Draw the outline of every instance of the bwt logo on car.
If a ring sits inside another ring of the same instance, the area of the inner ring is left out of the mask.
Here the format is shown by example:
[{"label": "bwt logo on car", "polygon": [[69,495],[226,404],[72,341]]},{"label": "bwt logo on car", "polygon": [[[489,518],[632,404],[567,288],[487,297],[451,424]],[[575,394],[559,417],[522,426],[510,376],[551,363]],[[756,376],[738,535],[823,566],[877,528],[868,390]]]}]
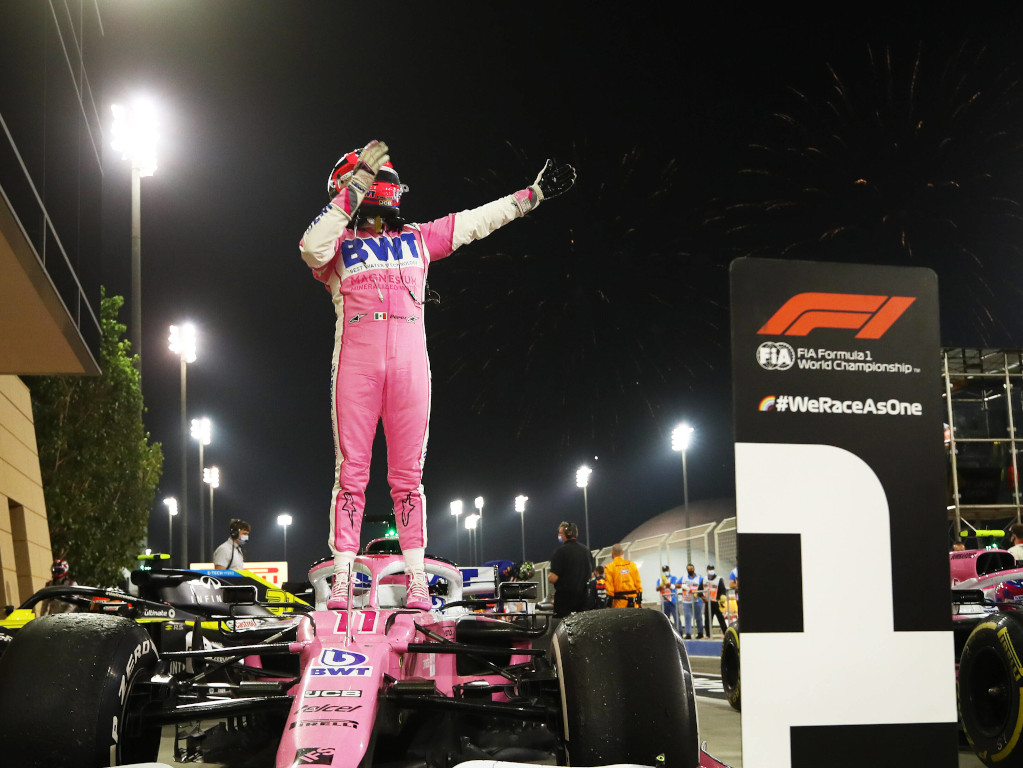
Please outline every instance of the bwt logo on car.
[{"label": "bwt logo on car", "polygon": [[808,292],[793,296],[756,332],[761,335],[807,336],[811,331],[820,328],[856,330],[855,339],[880,339],[916,299],[912,297]]},{"label": "bwt logo on car", "polygon": [[367,676],[372,668],[366,665],[367,659],[366,655],[340,649],[325,649],[319,659],[320,667],[311,668],[311,675],[320,676]]}]

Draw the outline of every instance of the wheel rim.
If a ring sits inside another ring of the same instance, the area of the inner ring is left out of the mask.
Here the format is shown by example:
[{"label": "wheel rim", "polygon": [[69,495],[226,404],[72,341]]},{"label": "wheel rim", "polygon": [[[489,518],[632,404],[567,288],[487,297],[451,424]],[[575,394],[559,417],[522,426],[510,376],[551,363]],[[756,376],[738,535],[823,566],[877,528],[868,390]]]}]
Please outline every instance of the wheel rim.
[{"label": "wheel rim", "polygon": [[149,680],[152,670],[139,665],[131,676],[119,720],[119,736],[117,754],[119,761],[142,762],[155,759],[158,752],[160,733],[160,728],[146,724],[143,714],[146,705],[154,700]]},{"label": "wheel rim", "polygon": [[992,648],[986,648],[977,653],[967,685],[967,690],[963,692],[972,705],[971,709],[975,726],[981,735],[988,737],[996,737],[1003,732],[1008,725],[1012,708],[1012,674],[1001,654]]}]

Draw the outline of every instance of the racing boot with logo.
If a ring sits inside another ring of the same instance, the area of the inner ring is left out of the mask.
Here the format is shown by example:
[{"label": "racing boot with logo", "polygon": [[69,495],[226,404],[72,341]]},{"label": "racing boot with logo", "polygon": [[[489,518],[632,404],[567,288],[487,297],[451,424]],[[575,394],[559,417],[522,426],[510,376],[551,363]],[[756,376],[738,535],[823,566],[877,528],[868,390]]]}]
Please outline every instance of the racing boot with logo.
[{"label": "racing boot with logo", "polygon": [[350,572],[346,570],[335,571],[330,597],[327,602],[327,610],[347,610],[349,603],[349,598],[351,582],[350,577]]},{"label": "racing boot with logo", "polygon": [[430,610],[432,605],[428,589],[428,584],[425,572],[421,571],[417,571],[409,574],[408,579],[406,604],[406,608]]}]

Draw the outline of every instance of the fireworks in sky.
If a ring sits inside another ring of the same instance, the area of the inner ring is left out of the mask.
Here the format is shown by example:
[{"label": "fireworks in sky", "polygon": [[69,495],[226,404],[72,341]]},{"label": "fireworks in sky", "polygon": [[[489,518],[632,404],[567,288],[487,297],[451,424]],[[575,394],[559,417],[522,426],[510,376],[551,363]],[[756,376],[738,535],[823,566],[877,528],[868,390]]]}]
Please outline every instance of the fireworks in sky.
[{"label": "fireworks in sky", "polygon": [[[728,328],[723,304],[725,271],[716,269],[721,291],[717,298],[701,282],[713,265],[689,252],[686,233],[693,230],[678,202],[675,160],[648,156],[637,146],[610,156],[584,143],[574,147],[573,157],[556,158],[577,167],[578,183],[562,198],[543,203],[538,211],[472,247],[474,254],[457,254],[431,272],[431,282],[444,296],[442,305],[430,315],[431,355],[435,385],[456,388],[465,404],[481,415],[508,414],[510,431],[517,439],[550,436],[549,446],[561,451],[585,446],[613,453],[621,444],[621,429],[656,420],[657,426],[681,407],[696,375],[719,364]],[[507,194],[508,178],[533,178],[545,158],[536,159],[509,145],[509,168],[491,169],[477,185],[484,200]]]},{"label": "fireworks in sky", "polygon": [[722,200],[710,218],[735,254],[932,267],[938,275],[942,296],[943,326],[962,326],[963,344],[1023,343],[1023,330],[1016,307],[1020,298],[1020,245],[1023,241],[1021,194],[1023,123],[1018,75],[1013,67],[1001,65],[980,44],[964,44],[947,55],[919,44],[908,50],[870,46],[861,58],[840,68],[828,64],[821,72],[827,79],[815,86],[791,88],[781,107],[766,119],[757,139],[751,142],[732,197]]}]

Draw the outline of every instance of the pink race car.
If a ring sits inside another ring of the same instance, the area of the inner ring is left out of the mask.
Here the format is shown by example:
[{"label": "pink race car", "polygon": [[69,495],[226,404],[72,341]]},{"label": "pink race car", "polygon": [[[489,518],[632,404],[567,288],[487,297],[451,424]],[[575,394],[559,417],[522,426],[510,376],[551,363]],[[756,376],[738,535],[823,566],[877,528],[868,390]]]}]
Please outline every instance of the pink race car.
[{"label": "pink race car", "polygon": [[1013,554],[1004,550],[968,550],[950,553],[953,619],[960,718],[965,736],[983,763],[994,768],[1021,768],[1023,764],[1023,747],[1020,737],[1023,726],[1023,692],[1020,687],[1023,671],[1023,569],[1018,567]]},{"label": "pink race car", "polygon": [[[693,683],[684,645],[660,611],[609,609],[574,614],[560,622],[534,611],[538,585],[533,582],[500,582],[494,568],[460,568],[438,557],[426,559],[433,609],[428,611],[406,609],[404,563],[398,554],[358,556],[351,606],[347,611],[325,611],[332,566],[327,560],[310,571],[316,607],[298,617],[284,616],[278,632],[266,630],[249,644],[209,648],[198,627],[189,635],[190,650],[161,652],[160,634],[171,631],[166,623],[144,626],[119,616],[67,614],[36,619],[19,632],[0,661],[0,731],[5,765],[88,768],[156,761],[163,727],[177,723],[176,760],[212,760],[230,766],[289,768],[325,764],[341,768],[444,768],[482,760],[490,768],[524,764],[584,765],[625,764],[680,768],[727,768],[700,748]],[[227,623],[242,604],[224,604],[222,620]]]}]

